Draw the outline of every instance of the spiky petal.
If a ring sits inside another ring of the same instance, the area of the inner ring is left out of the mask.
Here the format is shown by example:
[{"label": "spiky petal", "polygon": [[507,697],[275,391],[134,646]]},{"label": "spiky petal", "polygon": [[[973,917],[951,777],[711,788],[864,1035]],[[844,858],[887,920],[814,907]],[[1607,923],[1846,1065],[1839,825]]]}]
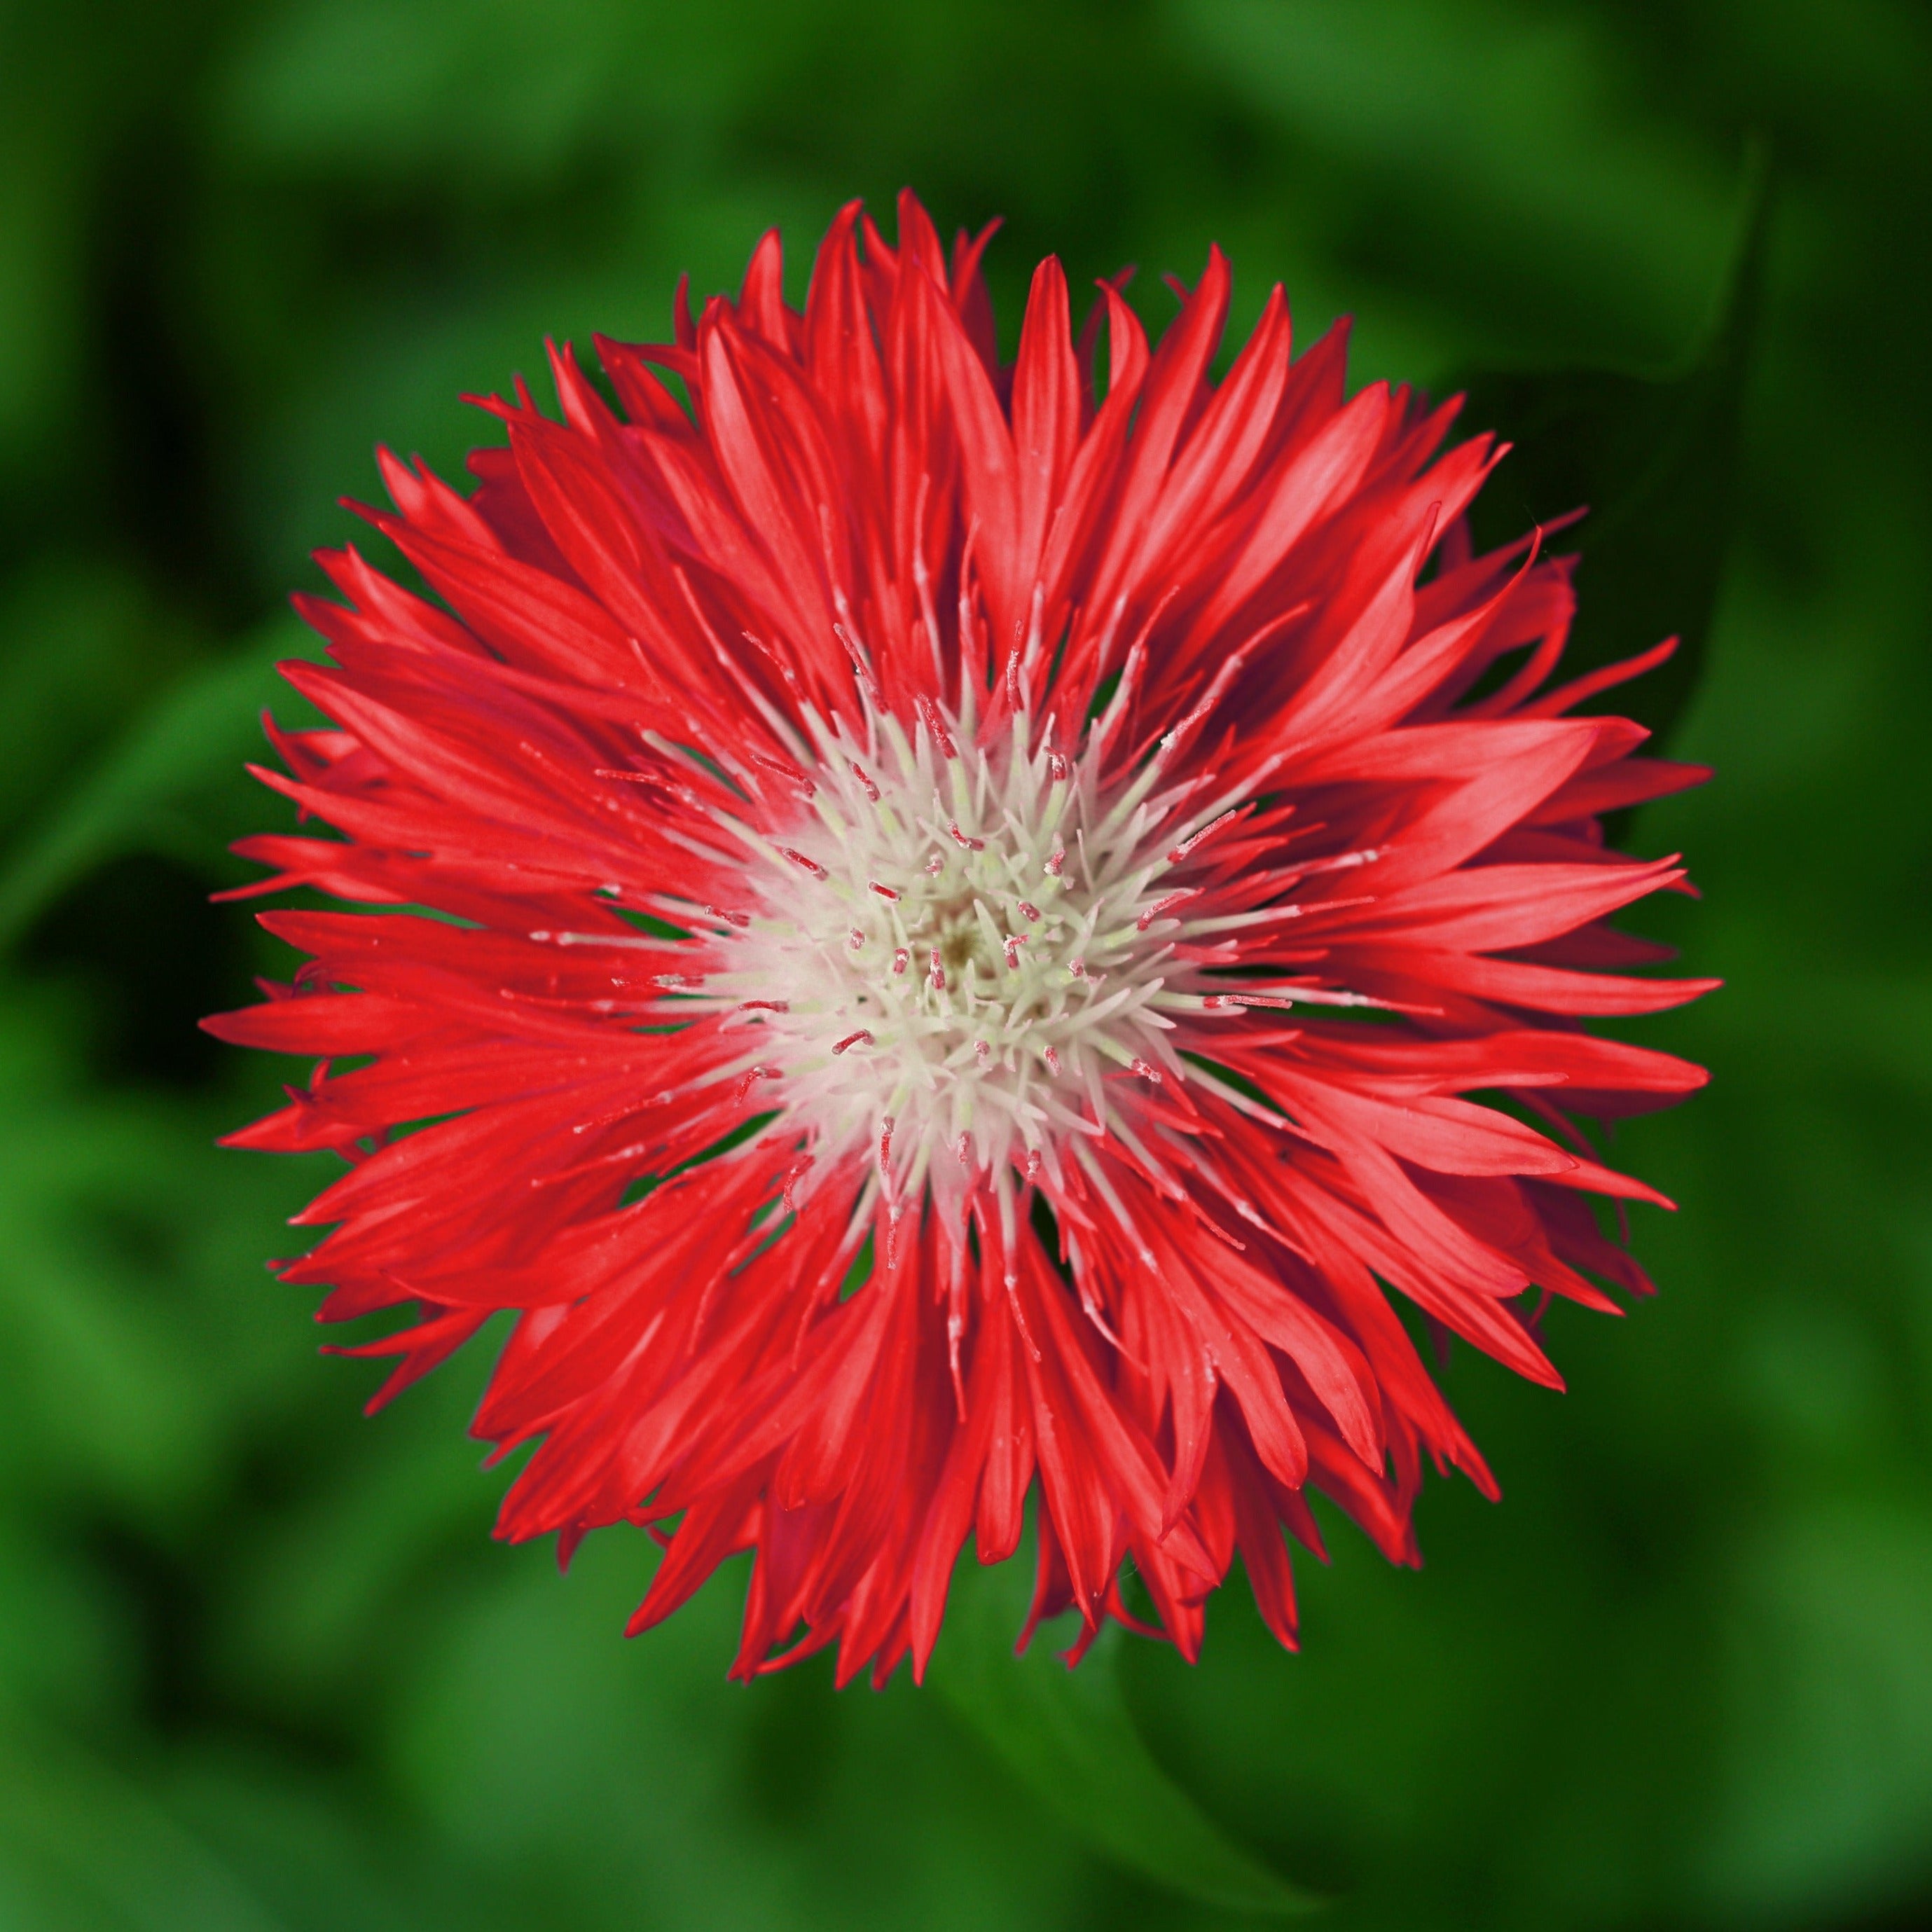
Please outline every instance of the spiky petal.
[{"label": "spiky petal", "polygon": [[1568,560],[1471,551],[1464,514],[1495,458],[1486,438],[1445,448],[1454,411],[1379,384],[1346,398],[1339,332],[1294,358],[1279,290],[1223,380],[1210,378],[1229,293],[1218,251],[1155,350],[1114,288],[1103,286],[1106,394],[1074,340],[1058,262],[1039,267],[1012,368],[998,364],[975,241],[946,254],[910,196],[894,250],[853,206],[822,244],[802,314],[782,300],[776,238],[760,244],[739,301],[714,300],[668,345],[597,344],[621,417],[562,352],[550,358],[562,419],[493,398],[509,446],[477,452],[470,496],[384,456],[393,512],[368,512],[441,602],[400,589],[349,549],[320,560],[346,601],[300,600],[332,657],[286,672],[334,724],[275,736],[287,770],[262,778],[340,836],[261,836],[240,850],[359,909],[262,915],[309,962],[264,1004],[208,1023],[223,1038],[316,1058],[314,1076],[236,1145],[338,1151],[349,1168],[299,1218],[332,1230],[284,1278],[330,1286],[325,1318],[412,1309],[410,1326],[356,1352],[398,1358],[381,1400],[514,1310],[476,1429],[502,1450],[536,1444],[502,1505],[506,1537],[643,1524],[666,1548],[633,1628],[665,1616],[734,1550],[755,1550],[739,1672],[838,1643],[840,1677],[928,1656],[962,1544],[995,1562],[1016,1548],[1028,1493],[1040,1498],[1034,1613],[1132,1618],[1118,1581],[1130,1556],[1160,1630],[1193,1655],[1206,1598],[1240,1552],[1265,1620],[1288,1643],[1295,1624],[1283,1528],[1319,1550],[1305,1492],[1320,1487],[1403,1562],[1424,1458],[1495,1485],[1425,1370],[1389,1293],[1529,1378],[1556,1384],[1534,1318],[1551,1294],[1604,1310],[1648,1285],[1592,1204],[1658,1196],[1598,1163],[1571,1121],[1667,1105],[1703,1079],[1681,1060],[1586,1034],[1584,1016],[1655,1011],[1704,989],[1634,970],[1661,956],[1606,921],[1682,872],[1606,851],[1598,819],[1703,776],[1636,753],[1645,733],[1548,688],[1573,608]]}]

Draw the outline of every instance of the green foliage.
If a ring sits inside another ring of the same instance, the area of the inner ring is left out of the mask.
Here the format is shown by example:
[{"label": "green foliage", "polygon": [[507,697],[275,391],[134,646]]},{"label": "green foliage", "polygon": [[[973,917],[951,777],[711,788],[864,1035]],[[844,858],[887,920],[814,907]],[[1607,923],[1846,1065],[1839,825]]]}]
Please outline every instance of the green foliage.
[{"label": "green foliage", "polygon": [[[1154,1760],[1124,1702],[1118,1676],[1119,1630],[1104,1631],[1078,1670],[1069,1669],[1050,1629],[1039,1633],[1023,1660],[1013,1657],[1012,1633],[1024,1613],[1024,1582],[1016,1564],[987,1572],[968,1562],[954,1586],[944,1640],[932,1661],[931,1681],[972,1730],[982,1737],[1038,1799],[1063,1817],[1100,1852],[1181,1894],[1238,1912],[1279,1917],[1307,1912],[1321,1901],[1294,1887],[1230,1840]],[[1078,1634],[1078,1621],[1068,1617],[1060,1634],[1068,1641]]]},{"label": "green foliage", "polygon": [[282,622],[272,627],[266,640],[247,643],[230,658],[194,672],[136,718],[124,735],[80,779],[53,787],[53,808],[17,842],[0,870],[0,948],[13,943],[57,896],[110,860],[137,851],[175,857],[204,874],[220,873],[226,841],[246,821],[247,788],[238,782],[244,759],[263,758],[259,722],[267,710],[278,710],[285,722],[309,722],[308,708],[276,674],[278,662],[314,652],[308,634]]},{"label": "green foliage", "polygon": [[1570,678],[1634,658],[1667,636],[1678,640],[1666,663],[1584,707],[1633,716],[1664,738],[1693,694],[1704,658],[1732,534],[1740,461],[1743,399],[1762,301],[1771,203],[1764,156],[1756,152],[1749,168],[1742,237],[1710,336],[1682,371],[1655,378],[1604,370],[1477,374],[1456,385],[1467,396],[1462,420],[1471,428],[1500,424],[1514,446],[1472,515],[1479,548],[1504,544],[1526,527],[1585,510],[1580,608],[1562,668]]},{"label": "green foliage", "polygon": [[[0,12],[0,1923],[37,1929],[943,1926],[1214,1928],[1322,1895],[1326,1922],[1352,1928],[1904,1926],[1932,1906],[1932,834],[1925,310],[1932,33],[1905,4],[1472,0],[926,0],[715,8],[541,0],[99,0]],[[1285,279],[1302,344],[1354,310],[1356,374],[1472,391],[1466,421],[1514,443],[1482,506],[1488,538],[1581,504],[1580,664],[1684,634],[1679,658],[1617,697],[1719,782],[1636,816],[1634,844],[1688,851],[1706,898],[1643,915],[1726,990],[1633,1033],[1710,1064],[1715,1083],[1687,1110],[1627,1127],[1617,1151],[1683,1204],[1636,1228],[1663,1293],[1625,1322],[1553,1313],[1561,1400],[1458,1350],[1448,1387],[1504,1483],[1500,1507],[1444,1481],[1422,1501],[1423,1573],[1393,1571],[1330,1514],[1333,1565],[1300,1564],[1304,1652],[1280,1654],[1236,1582],[1215,1601],[1202,1663],[1118,1637],[1069,1679],[1047,1634],[1016,1662],[1022,1580],[964,1570],[929,1684],[834,1694],[826,1659],[747,1688],[725,1683],[742,1572],[632,1646],[617,1635],[654,1560],[640,1535],[593,1538],[570,1571],[488,1536],[502,1485],[463,1434],[485,1364],[472,1353],[367,1421],[371,1365],[315,1360],[305,1301],[260,1272],[328,1166],[220,1154],[212,1138],[273,1100],[276,1069],[208,1043],[192,1023],[289,961],[214,890],[242,876],[226,844],[286,814],[242,776],[264,704],[300,720],[272,661],[313,646],[279,610],[314,544],[370,538],[332,504],[373,490],[378,437],[455,470],[492,427],[454,401],[540,365],[542,337],[662,333],[676,275],[732,284],[761,228],[784,224],[800,290],[811,238],[852,192],[883,206],[910,180],[946,224],[1009,218],[990,262],[1010,348],[1032,261],[1056,249],[1078,283],[1132,258],[1151,326],[1217,238],[1234,259],[1240,318]],[[1780,158],[1777,203],[1739,254],[1739,156],[1751,130]]]}]

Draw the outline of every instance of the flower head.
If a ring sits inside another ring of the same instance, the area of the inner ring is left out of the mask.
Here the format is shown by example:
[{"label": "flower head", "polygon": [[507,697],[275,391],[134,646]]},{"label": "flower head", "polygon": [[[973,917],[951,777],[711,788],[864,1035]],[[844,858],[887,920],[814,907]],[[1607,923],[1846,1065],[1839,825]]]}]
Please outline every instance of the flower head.
[{"label": "flower head", "polygon": [[1682,872],[1607,851],[1599,818],[1703,776],[1636,753],[1640,728],[1570,708],[1646,661],[1550,689],[1573,608],[1568,559],[1472,552],[1465,512],[1498,453],[1486,437],[1445,448],[1454,410],[1378,383],[1346,398],[1340,331],[1294,358],[1279,289],[1224,378],[1211,379],[1230,284],[1218,251],[1154,350],[1113,285],[1077,346],[1058,262],[1037,269],[1013,366],[998,362],[977,238],[946,253],[910,196],[893,249],[853,206],[820,248],[802,314],[783,300],[776,237],[760,244],[739,299],[679,308],[674,344],[596,345],[620,415],[564,351],[550,356],[562,418],[492,398],[509,446],[477,452],[470,495],[383,455],[394,512],[368,512],[441,602],[400,589],[350,549],[320,559],[346,602],[300,599],[332,661],[285,668],[333,725],[274,734],[287,770],[261,776],[339,836],[259,836],[238,849],[362,910],[263,914],[309,961],[262,1005],[208,1022],[224,1038],[316,1058],[314,1077],[236,1144],[337,1151],[349,1168],[299,1218],[332,1230],[284,1278],[331,1286],[326,1318],[412,1310],[401,1331],[354,1352],[399,1357],[381,1400],[508,1310],[513,1318],[475,1426],[501,1451],[535,1444],[502,1510],[506,1537],[642,1524],[665,1548],[634,1628],[665,1616],[734,1551],[755,1552],[737,1670],[748,1674],[836,1642],[842,1678],[928,1656],[962,1544],[1004,1559],[1038,1492],[1034,1614],[1154,1621],[1187,1654],[1238,1549],[1265,1620],[1288,1643],[1295,1619],[1284,1528],[1318,1552],[1310,1486],[1340,1502],[1394,1561],[1416,1560],[1411,1514],[1425,1457],[1495,1485],[1431,1379],[1395,1304],[1552,1386],[1538,1322],[1552,1294],[1600,1310],[1649,1287],[1597,1204],[1660,1197],[1598,1162],[1574,1122],[1667,1105],[1703,1078],[1679,1060],[1586,1034],[1582,1017],[1660,1010],[1708,985],[1631,971],[1662,955],[1606,921]]}]

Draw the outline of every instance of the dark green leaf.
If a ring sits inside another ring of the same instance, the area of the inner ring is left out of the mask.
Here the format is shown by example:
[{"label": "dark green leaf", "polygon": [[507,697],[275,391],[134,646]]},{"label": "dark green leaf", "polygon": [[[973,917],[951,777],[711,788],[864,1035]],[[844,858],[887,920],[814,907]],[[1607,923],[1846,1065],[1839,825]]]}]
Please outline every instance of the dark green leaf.
[{"label": "dark green leaf", "polygon": [[1479,548],[1510,542],[1528,526],[1588,508],[1573,540],[1582,557],[1576,580],[1580,604],[1562,669],[1566,679],[1634,656],[1673,634],[1681,640],[1673,658],[1597,704],[1636,718],[1663,740],[1684,708],[1700,672],[1734,521],[1743,392],[1761,304],[1770,196],[1767,164],[1755,149],[1749,162],[1740,237],[1708,338],[1679,370],[1660,376],[1594,370],[1472,374],[1456,386],[1468,398],[1460,422],[1468,430],[1492,430],[1513,446],[1472,513]]},{"label": "dark green leaf", "polygon": [[314,643],[284,621],[275,624],[232,656],[188,677],[152,709],[25,835],[0,868],[0,948],[10,945],[62,892],[103,862],[134,850],[161,851],[203,865],[218,860],[230,826],[214,830],[206,821],[232,817],[206,809],[208,796],[232,794],[244,760],[266,754],[260,720],[262,710],[272,706],[286,716],[308,709],[276,674],[274,665]]},{"label": "dark green leaf", "polygon": [[1023,1658],[1012,1654],[1012,1638],[1024,1615],[1022,1565],[988,1570],[968,1559],[956,1574],[944,1635],[934,1653],[928,1679],[958,1715],[1030,1789],[1105,1856],[1184,1894],[1228,1909],[1280,1917],[1315,1910],[1324,1901],[1282,1878],[1230,1840],[1156,1763],[1137,1730],[1123,1697],[1115,1659],[1122,1633],[1110,1628],[1076,1670],[1070,1670],[1043,1630]]}]

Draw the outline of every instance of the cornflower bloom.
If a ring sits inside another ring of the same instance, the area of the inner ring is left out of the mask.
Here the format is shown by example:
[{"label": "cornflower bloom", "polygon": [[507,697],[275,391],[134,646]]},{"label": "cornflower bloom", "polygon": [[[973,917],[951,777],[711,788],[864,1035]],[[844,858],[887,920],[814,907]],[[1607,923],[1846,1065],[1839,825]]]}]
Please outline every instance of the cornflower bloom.
[{"label": "cornflower bloom", "polygon": [[1456,409],[1378,382],[1346,396],[1341,329],[1294,358],[1280,290],[1216,382],[1230,273],[1217,250],[1155,349],[1112,284],[1076,344],[1059,262],[1039,266],[1012,367],[1000,362],[977,237],[946,251],[910,195],[892,248],[854,205],[820,247],[802,314],[784,300],[776,236],[759,244],[738,301],[677,302],[673,343],[596,345],[617,411],[566,350],[550,357],[562,419],[493,397],[508,445],[476,452],[469,495],[382,454],[393,512],[366,511],[440,602],[400,588],[350,548],[320,559],[345,602],[298,599],[330,658],[284,669],[332,724],[272,734],[286,770],[260,776],[338,836],[256,836],[237,850],[358,909],[262,915],[308,962],[261,1005],[208,1023],[222,1038],[316,1059],[314,1078],[232,1144],[338,1153],[348,1169],[298,1219],[331,1230],[281,1276],[329,1287],[326,1319],[410,1310],[407,1326],[347,1352],[398,1358],[380,1402],[508,1316],[476,1432],[525,1460],[500,1514],[506,1538],[642,1525],[664,1550],[632,1628],[663,1618],[735,1551],[754,1552],[736,1671],[754,1674],[836,1642],[839,1678],[926,1664],[962,1546],[1004,1560],[1037,1494],[1034,1622],[1072,1605],[1088,1640],[1110,1616],[1198,1652],[1205,1600],[1240,1553],[1262,1617],[1285,1644],[1296,1627],[1286,1530],[1319,1553],[1308,1490],[1331,1496],[1394,1562],[1418,1561],[1411,1513],[1426,1461],[1496,1489],[1390,1299],[1538,1382],[1559,1384],[1538,1334],[1550,1297],[1606,1311],[1650,1285],[1612,1228],[1625,1202],[1660,1197],[1600,1163],[1576,1125],[1672,1103],[1705,1077],[1679,1059],[1586,1033],[1584,1017],[1655,1012],[1710,985],[1634,971],[1664,955],[1607,921],[1683,872],[1606,850],[1600,817],[1694,782],[1698,768],[1640,755],[1641,728],[1574,708],[1669,650],[1551,688],[1573,610],[1570,562],[1523,542],[1473,555],[1466,511],[1501,451],[1448,438]]}]

